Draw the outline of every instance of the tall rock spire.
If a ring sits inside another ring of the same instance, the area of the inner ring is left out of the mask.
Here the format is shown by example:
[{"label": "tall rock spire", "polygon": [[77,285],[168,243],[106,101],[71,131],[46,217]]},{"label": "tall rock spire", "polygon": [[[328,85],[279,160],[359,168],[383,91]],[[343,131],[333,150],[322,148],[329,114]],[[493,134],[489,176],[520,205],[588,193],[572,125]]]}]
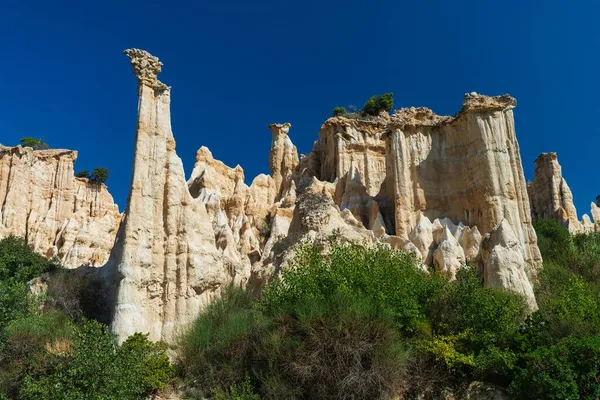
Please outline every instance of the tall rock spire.
[{"label": "tall rock spire", "polygon": [[232,281],[231,272],[236,268],[226,268],[223,255],[216,247],[211,220],[202,201],[191,197],[186,183],[182,162],[176,153],[170,118],[170,89],[156,78],[163,64],[157,58],[142,50],[129,49],[124,52],[130,59],[139,84],[138,119],[132,180],[126,211],[106,271],[114,274],[116,289],[116,303],[110,326],[120,342],[135,332],[149,333],[150,340],[174,343],[177,328],[193,320],[201,308],[218,290],[221,285]]}]

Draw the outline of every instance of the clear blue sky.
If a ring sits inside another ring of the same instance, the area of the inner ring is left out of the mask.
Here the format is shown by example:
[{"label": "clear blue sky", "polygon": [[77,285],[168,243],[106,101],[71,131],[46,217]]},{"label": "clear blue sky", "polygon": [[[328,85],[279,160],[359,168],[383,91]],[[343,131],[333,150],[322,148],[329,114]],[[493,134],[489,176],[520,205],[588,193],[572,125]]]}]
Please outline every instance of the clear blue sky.
[{"label": "clear blue sky", "polygon": [[208,146],[216,157],[231,166],[242,164],[249,182],[257,173],[268,172],[269,122],[292,122],[291,137],[301,153],[309,152],[322,122],[336,105],[362,105],[370,95],[393,91],[397,107],[426,105],[439,114],[454,114],[460,107],[465,91],[494,95],[508,93],[517,98],[516,126],[526,178],[532,179],[535,159],[540,152],[557,151],[565,176],[574,194],[579,213],[589,212],[589,204],[600,191],[598,180],[600,64],[600,2],[596,1],[390,1],[176,1],[62,2],[4,0],[0,6],[0,42],[2,89],[0,100],[0,144],[13,145],[23,136],[44,137],[52,147],[79,150],[76,170],[105,166],[110,169],[109,188],[122,210],[125,206],[131,173],[137,106],[136,80],[122,50],[131,47],[145,48],[165,63],[160,79],[172,87],[172,123],[178,151],[189,176],[199,146]]}]

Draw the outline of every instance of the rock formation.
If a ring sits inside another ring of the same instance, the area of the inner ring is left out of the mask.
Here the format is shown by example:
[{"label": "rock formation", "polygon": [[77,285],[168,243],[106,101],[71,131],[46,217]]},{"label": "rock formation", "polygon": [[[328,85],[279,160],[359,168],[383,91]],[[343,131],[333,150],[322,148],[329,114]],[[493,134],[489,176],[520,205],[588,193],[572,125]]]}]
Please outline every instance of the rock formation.
[{"label": "rock formation", "polygon": [[530,200],[532,217],[535,219],[556,219],[568,229],[571,233],[581,233],[594,231],[596,225],[600,223],[600,214],[595,203],[591,203],[591,213],[595,223],[592,223],[589,216],[584,214],[582,221],[579,221],[577,211],[574,205],[572,193],[566,181],[562,175],[562,168],[558,162],[557,154],[553,152],[551,153],[542,153],[535,161],[536,166],[534,174],[534,179],[528,183],[528,192]]},{"label": "rock formation", "polygon": [[482,260],[484,267],[484,285],[488,287],[504,288],[522,294],[531,310],[537,310],[537,305],[532,286],[528,279],[524,268],[525,262],[519,241],[508,221],[505,219],[484,238],[482,245]]},{"label": "rock formation", "polygon": [[326,248],[330,236],[357,243],[382,243],[415,254],[425,271],[434,267],[452,277],[467,262],[477,263],[487,286],[502,287],[523,294],[533,310],[536,306],[526,270],[535,271],[541,261],[531,217],[512,113],[516,102],[511,96],[488,97],[475,94],[466,95],[463,106],[455,117],[439,117],[427,108],[408,108],[367,120],[337,117],[326,120],[311,153],[300,157],[289,136],[290,123],[269,125],[273,137],[269,159],[270,175],[258,175],[248,187],[241,166],[232,168],[215,159],[206,147],[199,148],[191,177],[186,183],[170,125],[170,89],[156,78],[163,64],[143,50],[126,50],[138,79],[139,101],[135,157],[131,191],[123,221],[105,273],[114,278],[117,296],[112,326],[120,341],[135,331],[149,332],[151,339],[172,343],[177,329],[193,319],[202,307],[226,284],[250,286],[257,294],[294,254],[295,243],[312,243]]},{"label": "rock formation", "polygon": [[57,256],[65,267],[74,268],[82,265],[101,266],[106,262],[111,250],[121,216],[117,207],[104,184],[90,181],[86,178],[75,178],[74,173],[74,164],[78,152],[69,150],[34,150],[29,147],[0,147],[0,238],[12,235],[23,237],[34,250],[48,257]]},{"label": "rock formation", "polygon": [[[130,59],[137,79],[139,96],[138,119],[132,181],[127,207],[105,274],[115,280],[116,289],[116,303],[111,327],[120,342],[135,332],[149,333],[149,339],[173,343],[179,327],[192,320],[203,305],[215,295],[223,284],[243,279],[237,275],[245,269],[238,261],[230,258],[231,252],[226,252],[227,243],[226,221],[219,221],[220,199],[208,192],[204,198],[193,198],[188,189],[181,160],[176,153],[170,118],[170,89],[156,78],[163,64],[157,58],[142,50],[132,49],[124,51]],[[230,195],[230,187],[221,190]],[[225,230],[215,232],[215,225]],[[217,243],[216,236],[225,243]],[[211,206],[215,215],[209,215]]]},{"label": "rock formation", "polygon": [[505,219],[515,233],[525,261],[534,270],[542,261],[531,219],[525,181],[514,128],[513,111],[516,102],[511,96],[486,97],[474,93],[465,95],[465,100],[461,109],[455,117],[441,117],[424,108],[403,109],[394,113],[390,122],[387,137],[387,158],[393,183],[395,235],[408,239],[421,214],[433,219],[444,217],[470,228],[477,228],[481,236],[489,233]]}]

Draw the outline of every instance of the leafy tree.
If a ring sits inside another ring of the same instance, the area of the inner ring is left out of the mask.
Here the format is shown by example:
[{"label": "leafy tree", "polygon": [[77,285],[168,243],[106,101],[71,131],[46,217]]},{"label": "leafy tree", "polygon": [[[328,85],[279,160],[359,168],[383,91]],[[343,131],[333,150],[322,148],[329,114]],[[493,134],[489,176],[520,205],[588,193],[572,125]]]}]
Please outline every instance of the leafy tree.
[{"label": "leafy tree", "polygon": [[376,116],[382,111],[388,112],[392,109],[394,104],[393,99],[393,93],[388,93],[384,94],[371,97],[365,104],[363,108],[364,113],[368,115]]},{"label": "leafy tree", "polygon": [[332,114],[334,117],[343,116],[347,114],[347,110],[343,107],[335,107]]},{"label": "leafy tree", "polygon": [[510,392],[516,399],[572,399],[595,400],[600,398],[600,336],[596,335],[580,338],[568,337],[549,347],[541,347],[525,356],[523,364],[519,369],[514,380],[510,386]]},{"label": "leafy tree", "polygon": [[84,171],[77,172],[75,175],[75,177],[82,178],[89,178],[90,176],[89,171],[87,170],[82,170]]},{"label": "leafy tree", "polygon": [[0,240],[0,329],[14,319],[28,315],[38,305],[35,299],[31,296],[27,287],[27,282],[33,278],[43,273],[52,271],[58,267],[57,263],[48,260],[42,256],[34,252],[23,239],[13,236],[8,237]]},{"label": "leafy tree", "polygon": [[21,282],[25,282],[45,272],[50,272],[59,266],[53,261],[49,261],[44,257],[31,249],[24,239],[14,236],[10,236],[0,240],[0,280],[4,280],[10,278],[14,278]]},{"label": "leafy tree", "polygon": [[43,150],[48,149],[48,144],[44,142],[41,138],[39,139],[34,138],[30,137],[25,137],[21,139],[20,138],[20,142],[23,147],[30,147],[34,149],[35,150]]},{"label": "leafy tree", "polygon": [[165,386],[173,376],[175,370],[169,363],[167,355],[159,345],[149,342],[146,335],[135,334],[126,340],[121,347],[116,347],[113,337],[106,326],[89,319],[75,333],[72,344],[66,351],[54,353],[47,352],[37,357],[25,378],[18,397],[25,400],[31,399],[48,400],[53,399],[130,400],[139,399],[145,394]]},{"label": "leafy tree", "polygon": [[101,167],[100,167],[93,169],[90,179],[97,182],[104,183],[108,180],[109,172],[107,168]]}]

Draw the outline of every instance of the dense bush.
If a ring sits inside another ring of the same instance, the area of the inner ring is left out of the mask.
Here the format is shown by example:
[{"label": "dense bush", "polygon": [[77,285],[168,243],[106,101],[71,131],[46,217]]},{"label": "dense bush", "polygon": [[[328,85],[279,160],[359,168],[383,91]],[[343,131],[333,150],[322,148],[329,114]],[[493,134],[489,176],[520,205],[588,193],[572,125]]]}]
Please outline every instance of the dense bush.
[{"label": "dense bush", "polygon": [[377,116],[380,112],[384,111],[389,112],[393,107],[393,93],[386,93],[386,94],[374,96],[369,99],[364,105],[363,112],[368,115]]},{"label": "dense bush", "polygon": [[473,268],[463,269],[454,283],[435,273],[426,274],[419,269],[413,256],[381,247],[366,248],[358,245],[343,245],[333,241],[325,257],[318,248],[306,245],[297,248],[295,257],[277,279],[265,288],[263,300],[254,303],[243,291],[229,289],[220,300],[210,305],[182,340],[184,352],[180,364],[186,381],[205,388],[227,388],[233,383],[242,381],[248,372],[256,392],[267,398],[342,398],[344,393],[352,393],[355,398],[377,398],[387,395],[409,393],[434,394],[447,385],[475,378],[507,383],[517,359],[514,343],[525,317],[525,302],[516,294],[483,287]]},{"label": "dense bush", "polygon": [[427,320],[426,313],[437,292],[444,284],[444,280],[436,274],[424,274],[417,268],[414,256],[381,247],[366,248],[359,245],[344,245],[333,243],[330,251],[325,258],[318,248],[306,245],[297,249],[296,256],[290,263],[290,268],[282,270],[281,279],[277,279],[268,286],[264,293],[264,301],[260,306],[266,309],[289,311],[301,300],[309,300],[316,301],[334,297],[339,292],[351,295],[363,294],[392,315],[397,326],[403,332],[415,334]]},{"label": "dense bush", "polygon": [[347,114],[347,110],[343,107],[335,107],[333,110],[332,114],[334,117],[343,116]]},{"label": "dense bush", "polygon": [[[174,375],[174,369],[162,347],[147,340],[146,336],[139,334],[132,335],[120,346],[116,346],[113,336],[103,324],[82,317],[98,312],[99,301],[103,301],[99,294],[99,281],[73,271],[61,270],[56,262],[47,260],[34,252],[21,238],[10,237],[0,240],[0,398],[39,399],[138,399],[167,385]],[[42,274],[48,285],[48,293],[38,296],[30,292],[28,281]]]},{"label": "dense bush", "polygon": [[90,174],[88,170],[82,170],[82,171],[75,173],[75,177],[82,178],[89,178]]},{"label": "dense bush", "polygon": [[49,261],[45,258],[32,250],[23,239],[12,236],[0,240],[0,330],[7,324],[14,319],[28,315],[33,310],[39,305],[35,298],[30,295],[27,282],[33,278],[43,273],[52,271],[57,268],[57,263],[53,261]]},{"label": "dense bush", "polygon": [[23,239],[13,236],[11,236],[4,239],[0,240],[0,280],[4,280],[12,278],[22,282],[25,282],[45,272],[51,271],[57,268],[58,264],[53,261],[49,261],[44,257],[33,251]]},{"label": "dense bush", "polygon": [[579,338],[569,337],[561,340],[555,344],[548,347],[541,347],[526,355],[510,387],[511,392],[515,398],[524,399],[572,399],[595,400],[600,398],[600,335]]},{"label": "dense bush", "polygon": [[96,182],[104,183],[108,180],[109,172],[107,168],[102,167],[98,167],[93,170],[90,179]]},{"label": "dense bush", "polygon": [[108,169],[104,167],[99,167],[94,169],[90,174],[88,170],[81,171],[75,174],[76,177],[81,178],[87,178],[93,182],[105,183],[108,179],[109,173]]},{"label": "dense bush", "polygon": [[21,139],[20,138],[20,142],[23,147],[30,147],[34,149],[35,150],[45,150],[49,148],[48,144],[44,142],[41,138],[37,139],[32,137],[25,137]]},{"label": "dense bush", "polygon": [[31,399],[120,399],[137,399],[154,390],[166,386],[174,372],[164,351],[160,346],[149,342],[144,335],[136,334],[128,338],[120,347],[116,347],[113,336],[109,333],[106,326],[92,320],[84,322],[76,331],[71,344],[60,348],[55,351],[49,350],[37,356],[29,369],[19,393],[19,398],[26,400]]},{"label": "dense bush", "polygon": [[0,363],[3,367],[0,371],[0,392],[14,398],[18,397],[19,390],[28,371],[46,351],[55,351],[60,348],[69,348],[75,327],[75,326],[63,312],[53,311],[48,313],[28,315],[10,322],[0,333],[4,341],[4,345],[0,353]]}]

